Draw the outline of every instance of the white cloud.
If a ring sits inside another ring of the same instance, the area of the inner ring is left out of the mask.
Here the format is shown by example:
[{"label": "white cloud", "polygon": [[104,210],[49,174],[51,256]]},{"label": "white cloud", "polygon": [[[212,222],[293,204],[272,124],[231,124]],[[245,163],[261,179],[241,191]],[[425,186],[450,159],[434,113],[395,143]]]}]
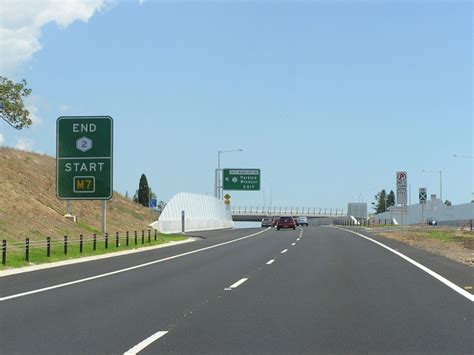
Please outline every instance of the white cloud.
[{"label": "white cloud", "polygon": [[0,146],[2,146],[4,141],[4,137],[3,134],[0,133]]},{"label": "white cloud", "polygon": [[15,144],[15,148],[26,151],[32,151],[33,146],[34,142],[30,139],[26,138],[19,138],[16,145]]},{"label": "white cloud", "polygon": [[69,110],[69,106],[64,104],[60,106],[59,109],[61,112],[65,112]]},{"label": "white cloud", "polygon": [[48,23],[53,22],[64,28],[78,20],[86,22],[98,11],[103,11],[114,2],[110,0],[33,0],[2,0],[2,17],[0,27],[0,53],[2,53],[0,65],[0,72],[6,74],[12,74],[19,65],[26,62],[31,58],[33,54],[41,49],[41,44],[40,40],[42,27]]}]

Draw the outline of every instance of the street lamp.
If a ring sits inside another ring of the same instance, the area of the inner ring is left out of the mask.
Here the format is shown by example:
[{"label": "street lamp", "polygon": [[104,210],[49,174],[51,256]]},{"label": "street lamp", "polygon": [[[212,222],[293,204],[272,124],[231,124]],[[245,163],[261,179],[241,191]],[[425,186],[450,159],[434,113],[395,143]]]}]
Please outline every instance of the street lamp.
[{"label": "street lamp", "polygon": [[442,193],[442,172],[441,170],[437,171],[439,170],[431,170],[423,169],[422,172],[429,173],[439,173],[440,177],[440,199],[443,200]]},{"label": "street lamp", "polygon": [[218,150],[218,158],[217,167],[215,175],[215,191],[214,195],[215,197],[220,199],[222,198],[222,194],[221,169],[220,164],[221,166],[221,157],[220,159],[221,154],[233,152],[241,152],[244,150],[242,149],[236,149],[234,150]]}]

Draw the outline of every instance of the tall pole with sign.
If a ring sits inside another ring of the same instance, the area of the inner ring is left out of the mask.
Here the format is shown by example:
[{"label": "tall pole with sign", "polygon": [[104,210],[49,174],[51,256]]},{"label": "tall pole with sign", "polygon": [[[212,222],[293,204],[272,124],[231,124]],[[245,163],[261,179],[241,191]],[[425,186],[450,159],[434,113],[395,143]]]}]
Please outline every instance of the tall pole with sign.
[{"label": "tall pole with sign", "polygon": [[424,225],[424,207],[426,203],[427,199],[427,189],[425,188],[419,188],[419,202],[421,206],[422,213],[421,214],[421,224]]},{"label": "tall pole with sign", "polygon": [[56,126],[57,131],[56,158],[56,190],[57,198],[63,200],[103,200],[102,207],[103,212],[102,229],[106,233],[106,201],[112,198],[113,194],[113,119],[108,116],[68,116],[58,118]]},{"label": "tall pole with sign", "polygon": [[396,172],[397,194],[397,202],[400,206],[401,214],[401,225],[403,225],[403,221],[404,207],[407,203],[407,172],[405,171],[398,171],[400,172]]}]

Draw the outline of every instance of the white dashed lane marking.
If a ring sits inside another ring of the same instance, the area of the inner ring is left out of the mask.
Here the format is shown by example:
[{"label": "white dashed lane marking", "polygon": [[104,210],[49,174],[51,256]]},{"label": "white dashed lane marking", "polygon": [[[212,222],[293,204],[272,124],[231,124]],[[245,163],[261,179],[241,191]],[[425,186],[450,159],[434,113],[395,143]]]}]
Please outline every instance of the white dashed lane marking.
[{"label": "white dashed lane marking", "polygon": [[135,346],[124,353],[124,355],[135,355],[137,354],[145,348],[160,338],[168,333],[168,331],[158,331],[158,332],[147,338]]},{"label": "white dashed lane marking", "polygon": [[238,287],[248,280],[248,278],[243,278],[233,284],[227,288],[224,289],[226,290],[232,290]]}]

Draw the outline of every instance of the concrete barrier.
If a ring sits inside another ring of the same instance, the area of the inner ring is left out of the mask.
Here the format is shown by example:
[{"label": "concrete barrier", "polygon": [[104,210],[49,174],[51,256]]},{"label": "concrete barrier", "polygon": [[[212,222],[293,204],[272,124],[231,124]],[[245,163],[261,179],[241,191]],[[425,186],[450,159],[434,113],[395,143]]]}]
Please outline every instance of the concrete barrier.
[{"label": "concrete barrier", "polygon": [[161,214],[158,221],[153,222],[150,226],[165,234],[181,233],[183,228],[182,214],[184,210],[184,232],[222,229],[233,228],[234,224],[229,206],[224,205],[224,201],[211,196],[188,193],[179,193],[172,198],[168,203]]}]

